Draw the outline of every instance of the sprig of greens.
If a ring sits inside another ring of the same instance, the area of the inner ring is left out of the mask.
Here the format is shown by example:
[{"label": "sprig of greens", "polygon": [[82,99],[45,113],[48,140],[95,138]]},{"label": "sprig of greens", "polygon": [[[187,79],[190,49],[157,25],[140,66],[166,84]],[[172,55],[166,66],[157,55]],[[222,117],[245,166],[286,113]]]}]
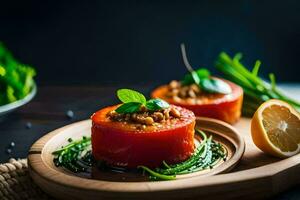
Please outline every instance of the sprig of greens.
[{"label": "sprig of greens", "polygon": [[242,59],[242,53],[237,53],[232,59],[226,52],[221,52],[217,59],[216,64],[217,69],[221,71],[226,77],[228,79],[234,82],[242,87],[244,91],[245,95],[243,105],[243,114],[246,116],[252,116],[261,103],[270,99],[279,99],[287,102],[300,112],[300,103],[286,96],[278,90],[276,84],[275,75],[271,73],[269,74],[270,82],[265,81],[258,76],[258,72],[262,61],[257,60],[251,72],[239,61]]},{"label": "sprig of greens", "polygon": [[219,79],[213,78],[211,77],[210,73],[207,69],[201,68],[195,71],[191,66],[188,61],[184,44],[181,44],[181,50],[184,63],[187,69],[187,70],[191,73],[186,75],[182,81],[181,81],[183,85],[189,85],[195,83],[204,91],[211,93],[230,94],[232,91],[230,86],[225,82]]},{"label": "sprig of greens", "polygon": [[192,156],[187,160],[177,164],[169,165],[165,162],[163,162],[163,167],[161,168],[151,169],[145,166],[137,167],[142,169],[146,172],[150,174],[150,179],[155,180],[172,180],[176,179],[176,175],[182,174],[186,174],[195,172],[203,170],[209,168],[211,168],[217,164],[221,159],[226,159],[227,153],[225,148],[219,143],[213,142],[211,135],[208,139],[204,132],[197,129],[194,131],[202,137],[202,141],[200,145],[196,149]]},{"label": "sprig of greens", "polygon": [[159,99],[151,99],[147,101],[144,95],[136,91],[129,89],[120,89],[117,91],[117,95],[119,99],[119,100],[124,103],[115,110],[118,113],[134,113],[140,111],[141,107],[141,106],[145,106],[148,110],[153,111],[155,111],[165,109],[169,107],[170,106],[166,101]]},{"label": "sprig of greens", "polygon": [[161,174],[145,166],[139,166],[136,168],[141,169],[149,173],[150,174],[150,178],[153,180],[174,180],[176,179],[176,175],[169,175]]},{"label": "sprig of greens", "polygon": [[31,67],[20,63],[15,59],[7,48],[0,41],[0,105],[7,104],[23,98],[30,92],[34,84],[33,78],[36,74],[35,70]]},{"label": "sprig of greens", "polygon": [[[58,167],[60,166],[70,170],[71,171],[76,173],[79,172],[83,172],[87,170],[87,167],[91,166],[91,152],[87,150],[90,149],[91,145],[91,138],[89,137],[85,137],[85,135],[82,139],[74,141],[71,140],[73,139],[69,139],[69,144],[56,151],[55,150],[52,154],[54,157],[53,162],[54,160],[54,164]],[[81,161],[81,163],[78,162]]]}]

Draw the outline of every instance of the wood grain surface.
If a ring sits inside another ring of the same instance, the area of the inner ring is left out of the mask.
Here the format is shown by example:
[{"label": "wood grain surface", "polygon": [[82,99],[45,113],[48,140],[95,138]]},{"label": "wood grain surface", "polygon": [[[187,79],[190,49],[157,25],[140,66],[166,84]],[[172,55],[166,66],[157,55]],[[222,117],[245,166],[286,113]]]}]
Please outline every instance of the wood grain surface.
[{"label": "wood grain surface", "polygon": [[[228,172],[236,165],[243,155],[245,148],[245,143],[243,139],[234,128],[223,122],[216,120],[205,118],[197,118],[197,127],[212,135],[216,140],[224,145],[228,151],[228,156],[226,161],[221,163],[212,169],[185,175],[177,176],[177,180],[173,181],[157,181],[153,182],[149,181],[138,182],[116,181],[107,181],[107,179],[92,179],[84,178],[60,168],[54,166],[52,152],[58,149],[63,145],[67,144],[67,138],[80,139],[83,135],[90,136],[91,121],[87,120],[66,126],[52,132],[43,137],[35,143],[29,151],[28,162],[32,178],[41,188],[49,194],[62,199],[72,198],[75,199],[118,199],[122,198],[145,199],[151,194],[160,196],[160,198],[171,199],[178,197],[168,194],[193,187],[195,183],[201,184],[205,183],[206,178],[216,174]],[[196,190],[203,192],[204,185],[199,185]],[[185,198],[191,197],[189,193],[186,193]]]},{"label": "wood grain surface", "polygon": [[[53,130],[68,124],[78,121],[86,119],[96,110],[106,105],[110,105],[117,102],[117,98],[113,95],[117,88],[124,87],[124,86],[39,86],[37,96],[28,104],[5,118],[0,118],[0,132],[1,136],[0,145],[3,149],[0,153],[0,158],[1,162],[6,162],[10,157],[21,158],[27,157],[28,151],[31,145],[38,139]],[[295,162],[295,166],[289,166],[290,170],[294,170],[294,174],[288,177],[286,173],[280,173],[282,176],[277,176],[285,187],[275,187],[269,181],[263,188],[267,191],[271,191],[270,193],[274,194],[281,193],[271,197],[279,200],[300,199],[299,184],[292,187],[299,177],[299,171],[297,163],[300,157],[290,158]],[[241,120],[236,126],[245,137],[246,143],[246,150],[245,155],[239,164],[232,170],[235,172],[245,169],[251,169],[257,166],[262,166],[269,163],[278,162],[279,160],[267,156],[258,150],[253,144],[251,140],[251,136],[247,133],[247,125],[243,128]],[[284,85],[280,84],[281,87],[294,98],[300,98],[300,84],[288,84]],[[133,86],[127,85],[125,87],[134,88],[148,95],[154,85],[145,85]],[[248,199],[254,195],[261,197],[270,196],[264,193],[259,195],[255,193],[254,188],[258,189],[261,186],[249,183],[248,189],[250,190]],[[7,153],[6,149],[12,141],[16,144],[11,153]],[[72,110],[75,114],[73,118],[69,119],[66,115],[66,110]],[[247,149],[255,149],[255,154],[249,155]],[[239,184],[232,186],[232,190],[239,191]],[[25,128],[28,121],[32,124],[32,128]],[[291,162],[284,160],[282,163]]]},{"label": "wood grain surface", "polygon": [[[47,135],[33,145],[28,158],[29,162],[30,172],[33,179],[44,191],[58,198],[63,199],[69,198],[78,199],[153,199],[220,199],[218,198],[227,199],[237,198],[250,199],[260,199],[269,197],[288,188],[293,185],[299,183],[300,173],[300,154],[283,160],[279,160],[265,155],[253,145],[249,131],[250,119],[243,118],[234,126],[238,131],[246,140],[246,150],[239,165],[231,172],[210,176],[197,176],[171,181],[147,182],[134,182],[130,183],[93,180],[81,178],[75,176],[56,169],[51,166],[52,159],[50,154],[54,147],[52,145],[56,143],[57,147],[59,146],[61,141],[53,140],[55,135],[68,132],[76,135],[74,130],[84,131],[82,122],[62,128]],[[217,128],[212,126],[213,129]]]}]

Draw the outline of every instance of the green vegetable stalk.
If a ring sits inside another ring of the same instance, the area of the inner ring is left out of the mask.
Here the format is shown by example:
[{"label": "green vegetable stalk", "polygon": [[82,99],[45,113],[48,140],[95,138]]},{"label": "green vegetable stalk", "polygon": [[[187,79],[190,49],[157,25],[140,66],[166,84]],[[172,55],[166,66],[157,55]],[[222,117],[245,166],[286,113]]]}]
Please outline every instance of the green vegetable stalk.
[{"label": "green vegetable stalk", "polygon": [[244,97],[243,108],[243,115],[251,117],[257,109],[259,105],[266,101],[270,99],[279,99],[285,101],[293,106],[296,110],[300,111],[300,103],[290,98],[285,95],[277,88],[276,84],[275,75],[271,73],[269,75],[270,82],[264,81],[258,76],[258,72],[262,61],[257,60],[254,65],[252,71],[249,71],[240,61],[242,57],[241,53],[236,54],[232,59],[226,52],[222,52],[217,59],[216,64],[217,69],[223,73],[226,77],[228,79],[234,82],[242,87],[245,93]]},{"label": "green vegetable stalk", "polygon": [[0,106],[6,104],[10,103],[23,98],[30,92],[34,84],[33,78],[36,74],[35,70],[31,67],[18,62],[12,55],[4,45],[0,41]]}]

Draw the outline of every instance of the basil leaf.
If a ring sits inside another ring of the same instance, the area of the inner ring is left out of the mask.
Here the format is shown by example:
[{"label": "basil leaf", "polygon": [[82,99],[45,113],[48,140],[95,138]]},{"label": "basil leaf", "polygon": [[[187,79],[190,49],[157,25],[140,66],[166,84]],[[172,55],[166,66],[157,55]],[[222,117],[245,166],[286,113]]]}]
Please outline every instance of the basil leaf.
[{"label": "basil leaf", "polygon": [[196,84],[199,84],[200,83],[200,79],[196,71],[192,71],[191,74],[193,79]]},{"label": "basil leaf", "polygon": [[139,111],[142,104],[138,102],[128,102],[130,103],[125,103],[118,107],[115,111],[118,113],[134,113]]},{"label": "basil leaf", "polygon": [[139,103],[144,104],[146,103],[146,99],[144,95],[136,91],[129,89],[120,89],[117,91],[117,95],[121,102],[122,101],[124,103],[134,102],[138,102]]},{"label": "basil leaf", "polygon": [[201,89],[202,89],[207,92],[211,93],[215,93],[228,94],[232,92],[232,90],[230,86],[225,82],[219,79],[205,78],[203,79],[201,79],[200,84]]},{"label": "basil leaf", "polygon": [[147,109],[153,111],[164,109],[169,107],[170,106],[166,101],[159,99],[151,99],[147,101],[146,106]]},{"label": "basil leaf", "polygon": [[197,74],[201,80],[202,77],[203,78],[210,77],[210,73],[208,69],[203,68],[199,68],[201,69],[196,70]]},{"label": "basil leaf", "polygon": [[183,81],[182,79],[182,84],[185,85],[189,85],[193,83],[197,83],[198,85],[197,81],[197,77],[195,81],[195,75],[199,76],[198,77],[198,81],[199,79],[201,80],[202,78],[206,78],[210,77],[210,73],[207,69],[203,68],[201,68],[199,69],[193,72],[195,72],[194,74],[190,73],[184,76]]}]

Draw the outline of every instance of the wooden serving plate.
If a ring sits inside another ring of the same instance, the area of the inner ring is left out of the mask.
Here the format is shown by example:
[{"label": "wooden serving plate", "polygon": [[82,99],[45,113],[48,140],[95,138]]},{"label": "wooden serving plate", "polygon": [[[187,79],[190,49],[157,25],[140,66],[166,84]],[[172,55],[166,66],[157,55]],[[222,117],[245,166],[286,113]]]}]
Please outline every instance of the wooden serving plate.
[{"label": "wooden serving plate", "polygon": [[[91,121],[87,120],[75,123],[56,130],[46,135],[37,141],[31,148],[29,152],[28,161],[31,175],[35,182],[47,193],[55,197],[63,199],[100,199],[117,199],[124,198],[143,199],[151,193],[164,197],[162,188],[167,187],[163,190],[176,191],[179,189],[187,188],[196,182],[203,182],[205,177],[229,171],[236,165],[243,155],[245,148],[245,143],[243,139],[234,128],[227,124],[217,120],[205,118],[198,118],[196,122],[196,127],[205,131],[207,135],[212,135],[214,140],[220,142],[226,149],[228,153],[226,161],[222,161],[213,168],[190,174],[177,176],[177,180],[173,181],[161,181],[151,182],[144,178],[140,179],[141,173],[129,174],[131,173],[118,174],[97,172],[86,174],[76,174],[62,168],[58,168],[54,165],[53,160],[52,152],[67,144],[68,138],[81,139],[83,135],[90,136],[91,132]],[[188,181],[182,185],[181,180],[188,180],[196,177],[196,180]],[[194,139],[197,140],[197,135]]]},{"label": "wooden serving plate", "polygon": [[[197,118],[197,126],[207,132],[213,134],[214,138],[225,145],[229,152],[230,156],[228,160],[208,172],[197,174],[198,173],[191,174],[173,181],[139,182],[96,180],[82,177],[54,166],[51,153],[55,150],[64,145],[69,137],[75,138],[79,138],[83,135],[90,135],[90,130],[91,122],[88,120],[69,125],[51,132],[40,139],[31,147],[28,158],[30,174],[33,179],[44,191],[53,196],[62,199],[168,199],[217,199],[242,198],[246,199],[263,198],[268,197],[285,189],[298,182],[300,175],[300,154],[283,160],[270,157],[265,154],[255,147],[252,141],[250,133],[250,119],[243,118],[233,127],[221,121],[207,118]],[[244,142],[243,137],[245,138],[246,144],[246,151]],[[240,159],[240,163],[234,168]],[[230,173],[227,172],[232,169]]]}]

